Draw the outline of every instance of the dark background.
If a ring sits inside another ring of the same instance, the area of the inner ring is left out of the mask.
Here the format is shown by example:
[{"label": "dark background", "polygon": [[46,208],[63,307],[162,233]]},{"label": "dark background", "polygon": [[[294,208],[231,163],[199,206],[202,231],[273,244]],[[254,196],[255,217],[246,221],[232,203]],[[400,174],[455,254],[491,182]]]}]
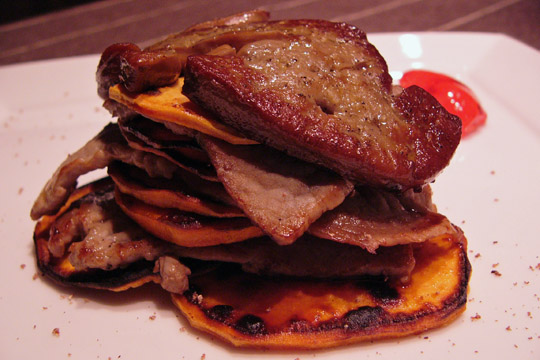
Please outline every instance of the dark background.
[{"label": "dark background", "polygon": [[399,32],[476,32],[505,34],[540,51],[540,0],[103,0],[99,1],[83,0],[0,0],[0,66],[23,62],[99,53],[114,42],[132,42],[144,47],[162,38],[168,34],[180,31],[198,22],[258,8],[269,10],[273,19],[308,18],[321,18],[333,21],[345,21],[360,28],[368,33]]},{"label": "dark background", "polygon": [[69,8],[75,6],[95,1],[96,0],[4,0],[0,2],[0,24],[8,23],[47,13],[52,11]]}]

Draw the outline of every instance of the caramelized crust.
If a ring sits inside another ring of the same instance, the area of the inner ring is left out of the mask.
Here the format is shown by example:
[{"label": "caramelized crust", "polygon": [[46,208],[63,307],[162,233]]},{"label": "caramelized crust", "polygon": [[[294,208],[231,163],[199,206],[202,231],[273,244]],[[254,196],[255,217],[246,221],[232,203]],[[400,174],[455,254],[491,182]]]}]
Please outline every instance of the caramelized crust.
[{"label": "caramelized crust", "polygon": [[[193,56],[188,59],[183,92],[195,103],[215,114],[224,122],[244,133],[247,137],[286,152],[293,156],[325,166],[358,183],[402,189],[420,186],[433,179],[448,163],[460,141],[461,125],[460,119],[447,112],[431,95],[417,87],[405,89],[397,99],[385,87],[383,83],[358,74],[354,78],[349,70],[342,71],[340,76],[334,76],[331,69],[326,68],[323,76],[318,73],[311,77],[325,77],[326,80],[307,79],[305,84],[288,72],[276,73],[274,68],[269,72],[259,64],[254,65],[239,57]],[[326,93],[310,90],[317,80],[320,88],[331,89]],[[291,62],[290,58],[282,59],[271,57],[272,61]],[[349,82],[339,77],[352,78]],[[284,52],[282,56],[291,56]],[[350,104],[344,107],[339,104]]]}]

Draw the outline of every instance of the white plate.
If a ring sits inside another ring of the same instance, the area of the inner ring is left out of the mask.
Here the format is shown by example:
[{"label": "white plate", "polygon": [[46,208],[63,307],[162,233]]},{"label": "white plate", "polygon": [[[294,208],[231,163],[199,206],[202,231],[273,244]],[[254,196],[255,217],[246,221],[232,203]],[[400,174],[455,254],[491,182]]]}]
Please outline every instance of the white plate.
[{"label": "white plate", "polygon": [[[98,58],[93,56],[0,67],[0,145],[1,174],[0,242],[3,254],[0,264],[0,316],[1,322],[0,359],[135,359],[150,358],[173,359],[232,359],[257,357],[267,359],[337,359],[357,357],[376,359],[538,359],[540,355],[540,229],[539,213],[540,155],[540,53],[507,37],[487,34],[420,33],[416,34],[375,34],[368,37],[386,57],[393,75],[416,66],[446,73],[464,82],[476,92],[488,114],[488,125],[462,142],[451,164],[440,176],[434,186],[435,199],[440,211],[464,229],[468,239],[473,270],[468,307],[464,315],[447,327],[404,339],[364,344],[318,352],[261,352],[233,349],[212,338],[190,328],[158,286],[150,286],[120,294],[56,287],[36,276],[32,240],[33,224],[28,215],[32,202],[49,176],[62,160],[98,132],[110,119],[97,96],[94,75]],[[58,337],[52,334],[54,328],[60,329]],[[496,269],[502,276],[491,274]]]}]

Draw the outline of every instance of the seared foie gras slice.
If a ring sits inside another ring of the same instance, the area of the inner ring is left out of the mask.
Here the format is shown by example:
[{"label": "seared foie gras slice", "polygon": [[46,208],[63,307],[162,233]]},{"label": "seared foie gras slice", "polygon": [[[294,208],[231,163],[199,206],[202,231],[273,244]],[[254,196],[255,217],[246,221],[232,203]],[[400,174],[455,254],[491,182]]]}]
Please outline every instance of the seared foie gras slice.
[{"label": "seared foie gras slice", "polygon": [[310,225],[326,211],[339,205],[353,188],[352,184],[331,171],[291,157],[274,149],[261,145],[241,146],[232,144],[213,138],[200,135],[199,141],[210,157],[220,180],[231,196],[248,217],[279,244],[283,245],[292,243],[304,233]]},{"label": "seared foie gras slice", "polygon": [[147,231],[157,237],[180,246],[194,247],[207,246],[237,242],[264,235],[261,229],[255,226],[246,218],[217,218],[204,216],[175,209],[170,209],[161,208],[147,204],[131,196],[116,191],[115,197],[118,204],[126,214]]},{"label": "seared foie gras slice", "polygon": [[420,186],[432,180],[449,162],[460,140],[461,122],[459,118],[450,114],[428,93],[417,87],[408,88],[396,96],[392,93],[391,81],[385,61],[360,30],[350,25],[318,21],[268,23],[268,30],[261,29],[257,31],[281,30],[280,36],[244,44],[234,56],[193,55],[189,57],[185,67],[183,92],[188,98],[249,138],[271,146],[307,161],[323,165],[358,183],[403,189]]},{"label": "seared foie gras slice", "polygon": [[386,247],[401,244],[418,243],[443,234],[451,234],[457,231],[446,217],[436,212],[431,202],[431,190],[428,185],[420,193],[416,193],[411,190],[401,193],[396,193],[368,187],[357,187],[353,193],[338,207],[325,213],[314,223],[310,227],[308,231],[315,236],[331,240],[358,246],[374,253],[381,247]]},{"label": "seared foie gras slice", "polygon": [[[115,183],[119,191],[134,197],[148,204],[164,208],[173,208],[184,211],[196,213],[201,215],[217,217],[245,217],[244,213],[236,206],[230,205],[233,201],[218,182],[211,184],[215,190],[212,194],[213,198],[204,195],[196,192],[178,176],[170,180],[149,177],[145,173],[134,167],[119,163],[109,165],[108,172]],[[225,197],[229,198],[228,203],[221,201],[215,199],[221,197]]]},{"label": "seared foie gras slice", "polygon": [[231,26],[244,27],[248,24],[266,21],[269,19],[269,13],[263,10],[253,10],[232,15],[227,17],[215,19],[194,25],[180,33],[171,36],[145,49],[141,49],[133,43],[119,43],[109,46],[102,54],[96,74],[96,78],[98,85],[98,94],[104,99],[108,99],[108,91],[110,87],[120,83],[131,92],[140,92],[171,84],[177,79],[185,62],[187,57],[191,54],[203,52],[212,52],[226,44],[219,44],[215,47],[201,46],[194,46],[202,40],[214,40],[215,36],[223,32],[217,29],[223,28],[227,29]]},{"label": "seared foie gras slice", "polygon": [[333,347],[353,343],[400,337],[418,333],[448,324],[464,311],[466,303],[467,287],[471,269],[467,258],[466,239],[460,233],[447,236],[442,236],[414,246],[415,267],[407,285],[385,281],[381,278],[327,281],[278,278],[264,278],[231,268],[218,270],[190,279],[190,290],[182,294],[172,294],[172,300],[193,326],[239,347],[286,349],[309,349]]}]

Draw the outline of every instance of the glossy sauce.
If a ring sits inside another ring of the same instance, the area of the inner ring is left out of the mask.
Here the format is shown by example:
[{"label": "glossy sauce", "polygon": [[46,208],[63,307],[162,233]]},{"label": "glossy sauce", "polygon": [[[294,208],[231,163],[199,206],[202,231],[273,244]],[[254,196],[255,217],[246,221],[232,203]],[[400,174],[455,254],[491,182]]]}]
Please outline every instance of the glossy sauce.
[{"label": "glossy sauce", "polygon": [[400,81],[400,85],[405,88],[412,85],[416,85],[423,88],[436,98],[446,109],[449,112],[460,117],[462,121],[462,135],[463,137],[475,131],[480,127],[485,124],[487,118],[486,114],[472,90],[462,83],[448,76],[430,71],[419,70],[406,71]]}]

